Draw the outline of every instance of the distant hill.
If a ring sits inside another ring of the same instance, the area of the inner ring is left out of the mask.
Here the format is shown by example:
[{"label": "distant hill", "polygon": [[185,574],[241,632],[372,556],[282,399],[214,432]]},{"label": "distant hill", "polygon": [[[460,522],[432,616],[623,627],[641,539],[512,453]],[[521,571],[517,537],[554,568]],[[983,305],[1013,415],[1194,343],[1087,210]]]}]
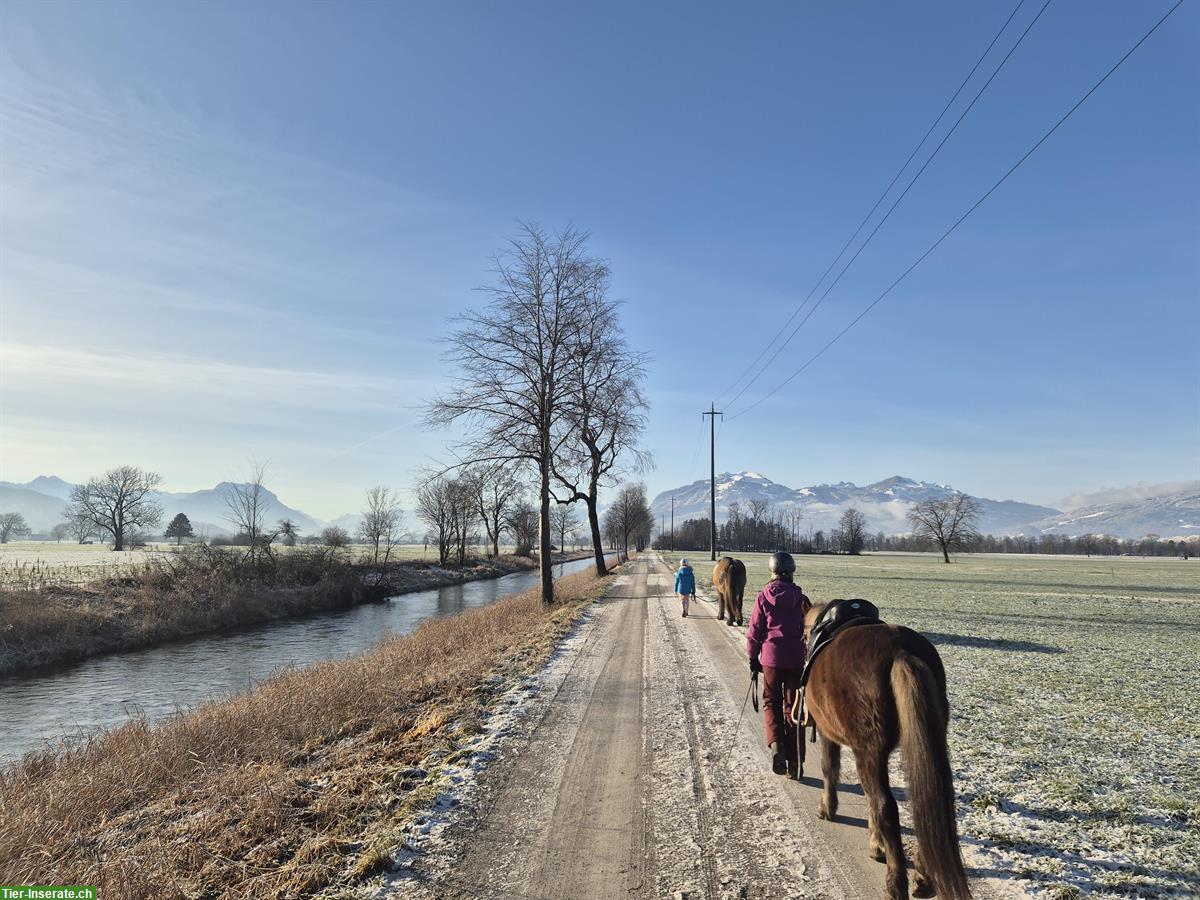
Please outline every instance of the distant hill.
[{"label": "distant hill", "polygon": [[[862,487],[850,482],[814,485],[795,489],[773,481],[756,472],[722,473],[717,480],[717,520],[725,521],[730,505],[737,502],[745,514],[753,500],[764,500],[776,508],[802,513],[804,528],[831,530],[847,507],[854,506],[864,513],[870,532],[901,533],[911,531],[906,515],[914,503],[953,494],[951,486],[896,476]],[[977,526],[984,534],[1003,535],[1054,533],[1079,534],[1091,532],[1136,539],[1153,532],[1165,537],[1200,533],[1200,482],[1167,485],[1168,493],[1147,497],[1144,485],[1137,497],[1099,507],[1085,507],[1066,513],[1051,507],[1017,501],[974,497],[982,512]],[[709,508],[709,483],[707,479],[657,494],[651,505],[657,523],[670,514],[670,500],[674,495],[676,521],[707,516]]]},{"label": "distant hill", "polygon": [[64,519],[63,513],[67,504],[66,500],[9,482],[0,482],[0,513],[13,512],[21,514],[34,532],[45,532]]},{"label": "distant hill", "polygon": [[1105,492],[1113,499],[1080,507],[1033,523],[1032,527],[1036,532],[1075,535],[1090,533],[1127,537],[1142,537],[1148,534],[1156,534],[1163,538],[1185,537],[1200,535],[1200,482],[1186,482],[1165,486],[1168,492],[1157,495],[1130,496],[1123,491]]},{"label": "distant hill", "polygon": [[[40,476],[24,484],[0,482],[0,512],[21,512],[34,532],[46,532],[61,520],[73,485],[55,476]],[[192,492],[156,492],[155,496],[163,509],[162,529],[179,512],[186,514],[196,534],[209,536],[232,535],[236,530],[229,521],[225,499],[234,487],[234,483],[224,482],[211,488]],[[302,536],[316,534],[325,525],[322,521],[284,504],[273,492],[266,490],[266,518],[271,525],[283,518],[292,518]]]}]

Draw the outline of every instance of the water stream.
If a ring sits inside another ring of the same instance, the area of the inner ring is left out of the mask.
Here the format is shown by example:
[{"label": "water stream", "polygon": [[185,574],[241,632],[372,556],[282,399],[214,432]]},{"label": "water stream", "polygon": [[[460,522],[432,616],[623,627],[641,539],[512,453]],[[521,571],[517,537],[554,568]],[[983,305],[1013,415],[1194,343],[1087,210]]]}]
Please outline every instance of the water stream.
[{"label": "water stream", "polygon": [[[410,633],[424,620],[480,607],[538,584],[537,570],[401,595],[385,603],[362,605],[349,610],[279,621],[241,631],[207,636],[150,648],[99,657],[68,666],[0,678],[0,723],[4,723],[0,746],[0,762],[12,762],[26,752],[66,738],[78,737],[98,727],[113,727],[140,713],[155,721],[206,699],[240,692],[279,669],[358,654],[378,643],[387,633]],[[589,558],[558,565],[556,575],[580,571],[593,563]]]}]

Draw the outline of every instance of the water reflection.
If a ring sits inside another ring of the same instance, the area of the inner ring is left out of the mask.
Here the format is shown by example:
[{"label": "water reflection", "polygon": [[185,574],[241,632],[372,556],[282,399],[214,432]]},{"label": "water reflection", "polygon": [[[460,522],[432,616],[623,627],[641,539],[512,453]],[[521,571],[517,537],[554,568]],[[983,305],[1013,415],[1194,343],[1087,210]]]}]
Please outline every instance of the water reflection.
[{"label": "water reflection", "polygon": [[[62,669],[0,679],[0,720],[4,725],[4,740],[0,745],[0,760],[13,761],[26,751],[103,726],[114,726],[139,713],[156,720],[205,699],[240,692],[279,669],[358,654],[377,643],[388,633],[408,633],[427,618],[449,615],[488,604],[538,584],[537,571],[399,596],[389,603],[356,607],[352,610],[269,624],[254,629],[93,659]],[[592,561],[580,560],[557,567],[559,575],[585,569]]]}]

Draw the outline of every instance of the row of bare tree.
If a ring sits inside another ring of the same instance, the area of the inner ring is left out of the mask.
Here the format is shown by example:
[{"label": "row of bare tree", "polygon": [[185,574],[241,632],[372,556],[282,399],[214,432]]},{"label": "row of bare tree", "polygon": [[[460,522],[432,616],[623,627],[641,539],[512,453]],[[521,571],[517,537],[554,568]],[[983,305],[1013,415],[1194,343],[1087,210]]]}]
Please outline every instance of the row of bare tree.
[{"label": "row of bare tree", "polygon": [[[536,516],[543,602],[553,602],[552,550],[554,533],[552,506],[580,503],[585,507],[597,574],[607,573],[598,505],[600,491],[626,467],[638,470],[649,462],[638,444],[648,408],[641,391],[646,356],[630,348],[620,324],[617,303],[609,297],[610,272],[607,263],[589,254],[586,234],[571,227],[553,235],[534,225],[523,225],[520,235],[493,259],[496,283],[483,289],[490,299],[484,308],[463,313],[448,341],[453,387],[430,402],[425,419],[429,427],[462,429],[466,434],[457,451],[458,463],[425,483],[434,485],[450,471],[464,471],[449,483],[463,481],[462,494],[482,475],[486,492],[499,490],[507,478],[530,476]],[[450,542],[456,533],[449,513],[433,515],[433,530]],[[496,508],[484,501],[479,508],[495,547]]]},{"label": "row of bare tree", "polygon": [[[881,549],[878,544],[885,539],[882,534],[872,538],[868,535],[866,517],[855,507],[845,508],[836,527],[827,536],[822,529],[804,536],[798,531],[802,516],[797,510],[776,510],[765,499],[750,500],[748,513],[743,513],[738,503],[731,503],[727,510],[727,519],[717,527],[720,546],[732,551],[765,552],[782,549],[805,553],[835,551],[856,555],[868,548]],[[979,515],[978,504],[970,497],[960,492],[942,498],[932,499],[915,504],[907,515],[913,530],[910,540],[923,546],[934,545],[941,551],[945,562],[950,562],[950,552],[973,549],[981,540],[975,525]],[[709,541],[709,519],[688,519],[677,530],[675,536],[661,535],[655,545],[675,549],[703,549]]]}]

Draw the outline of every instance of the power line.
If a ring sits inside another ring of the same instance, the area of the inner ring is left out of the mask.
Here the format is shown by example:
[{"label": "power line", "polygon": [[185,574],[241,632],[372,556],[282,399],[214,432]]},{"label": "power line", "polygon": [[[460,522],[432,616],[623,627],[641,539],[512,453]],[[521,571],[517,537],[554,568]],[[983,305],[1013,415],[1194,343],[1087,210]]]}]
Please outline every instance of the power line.
[{"label": "power line", "polygon": [[791,382],[860,321],[914,270],[994,192],[1124,63],[1182,4],[1184,0],[1178,0],[1133,46],[997,181],[894,281],[848,324],[786,379],[770,391],[739,412],[728,417],[733,420],[749,412]]},{"label": "power line", "polygon": [[827,287],[809,311],[751,380],[738,393],[727,405],[731,405],[738,399],[765,373],[769,365],[773,362],[820,306],[887,220],[934,159],[1001,70],[1052,1],[1046,0],[1039,12],[1029,24],[977,93],[908,184],[832,282]]},{"label": "power line", "polygon": [[876,211],[969,82],[1026,0],[1019,1],[953,94],[881,194],[828,266],[814,284],[804,299],[767,345],[721,396],[731,392],[752,371],[804,308]]}]

